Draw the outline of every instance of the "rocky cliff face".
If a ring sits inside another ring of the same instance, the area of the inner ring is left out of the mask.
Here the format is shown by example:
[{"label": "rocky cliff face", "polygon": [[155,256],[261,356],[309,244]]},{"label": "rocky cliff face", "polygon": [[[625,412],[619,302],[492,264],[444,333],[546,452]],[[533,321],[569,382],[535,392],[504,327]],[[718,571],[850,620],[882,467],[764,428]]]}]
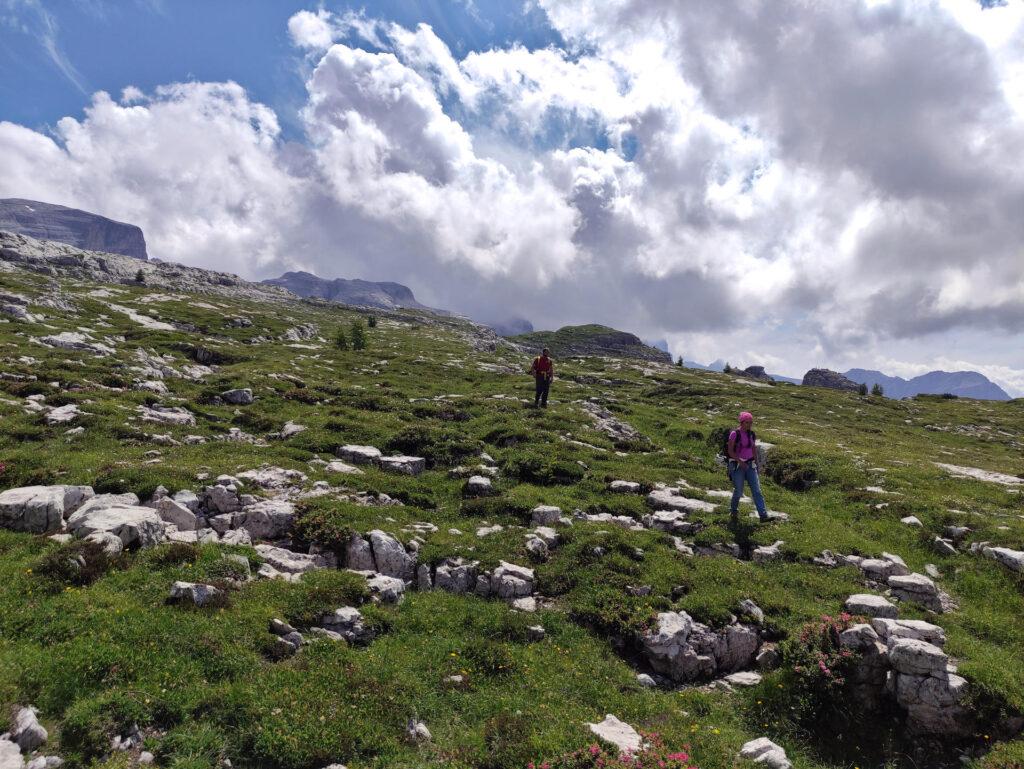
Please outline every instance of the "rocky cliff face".
[{"label": "rocky cliff face", "polygon": [[356,279],[351,280],[339,278],[331,280],[325,279],[304,271],[285,272],[280,278],[264,279],[263,283],[284,288],[302,297],[323,299],[344,304],[392,309],[402,308],[431,309],[417,301],[412,291],[406,286],[393,282],[374,282]]},{"label": "rocky cliff face", "polygon": [[24,199],[0,199],[0,229],[38,239],[45,239],[65,243],[84,250],[120,254],[143,260],[148,258],[143,232],[138,226],[115,221],[97,214],[63,206]]},{"label": "rocky cliff face", "polygon": [[806,386],[827,387],[827,388],[857,392],[859,385],[838,372],[819,368],[809,370],[803,377],[802,384]]}]

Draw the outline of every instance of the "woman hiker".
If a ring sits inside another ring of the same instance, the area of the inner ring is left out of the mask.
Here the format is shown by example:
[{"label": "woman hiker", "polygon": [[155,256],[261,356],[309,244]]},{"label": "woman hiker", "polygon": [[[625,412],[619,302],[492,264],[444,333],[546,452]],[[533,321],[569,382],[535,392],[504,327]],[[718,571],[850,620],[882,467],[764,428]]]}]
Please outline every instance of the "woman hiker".
[{"label": "woman hiker", "polygon": [[753,415],[745,410],[739,416],[739,428],[730,433],[727,446],[729,459],[728,466],[729,477],[734,485],[730,509],[731,517],[735,520],[738,515],[738,505],[743,492],[744,480],[748,484],[761,522],[767,522],[769,518],[760,486],[756,461],[756,435],[752,429]]}]

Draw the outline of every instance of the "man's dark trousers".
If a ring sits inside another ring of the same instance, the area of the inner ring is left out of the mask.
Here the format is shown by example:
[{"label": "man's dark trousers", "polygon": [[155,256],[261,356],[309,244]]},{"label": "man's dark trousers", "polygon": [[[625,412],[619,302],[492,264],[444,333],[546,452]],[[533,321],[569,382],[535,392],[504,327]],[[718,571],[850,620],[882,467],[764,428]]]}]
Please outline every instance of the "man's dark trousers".
[{"label": "man's dark trousers", "polygon": [[540,405],[546,408],[551,379],[547,376],[539,373],[535,378],[536,385],[535,390],[535,406]]}]

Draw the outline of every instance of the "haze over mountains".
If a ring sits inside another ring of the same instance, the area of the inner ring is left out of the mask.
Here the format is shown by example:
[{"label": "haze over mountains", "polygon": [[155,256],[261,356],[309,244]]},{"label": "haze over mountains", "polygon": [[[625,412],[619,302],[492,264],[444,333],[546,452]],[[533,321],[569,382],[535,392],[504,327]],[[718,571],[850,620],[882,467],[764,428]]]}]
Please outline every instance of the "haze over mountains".
[{"label": "haze over mountains", "polygon": [[331,280],[325,279],[304,271],[285,272],[281,277],[263,280],[263,283],[285,288],[302,297],[323,299],[347,304],[394,309],[398,308],[425,309],[444,314],[450,314],[445,311],[427,307],[416,300],[414,294],[407,286],[394,282],[375,282],[358,279],[348,279],[338,278]]},{"label": "haze over mountains", "polygon": [[143,230],[136,225],[115,221],[101,215],[59,205],[18,198],[0,199],[0,229],[38,239],[53,240],[71,245],[85,250],[120,254],[144,260],[148,258]]}]

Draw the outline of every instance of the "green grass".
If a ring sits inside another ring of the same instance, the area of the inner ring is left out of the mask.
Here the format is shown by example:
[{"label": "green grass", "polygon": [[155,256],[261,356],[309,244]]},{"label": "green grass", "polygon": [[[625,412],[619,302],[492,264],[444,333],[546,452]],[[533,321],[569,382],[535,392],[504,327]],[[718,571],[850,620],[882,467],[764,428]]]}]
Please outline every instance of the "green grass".
[{"label": "green grass", "polygon": [[[929,540],[951,523],[971,526],[970,539],[1024,547],[1024,496],[991,484],[948,477],[932,461],[1024,474],[1024,404],[922,398],[902,402],[788,385],[756,387],[723,374],[604,358],[559,361],[549,410],[533,411],[531,377],[488,371],[477,364],[525,372],[530,357],[508,349],[475,353],[468,326],[455,318],[431,322],[419,313],[379,314],[364,351],[338,350],[330,340],[361,314],[320,302],[265,303],[211,296],[170,301],[146,301],[157,289],[122,285],[116,303],[197,327],[197,332],[149,332],[85,293],[95,286],[65,282],[61,287],[79,308],[74,314],[45,309],[47,328],[12,321],[0,325],[1,488],[40,483],[84,483],[109,492],[196,489],[208,478],[274,463],[352,492],[383,492],[406,503],[397,507],[361,506],[329,494],[300,504],[299,538],[339,550],[350,532],[381,528],[408,542],[407,524],[428,520],[439,528],[420,549],[421,563],[459,555],[489,568],[502,559],[533,566],[551,608],[526,618],[491,600],[414,592],[397,608],[366,606],[361,581],[341,572],[311,574],[297,584],[257,581],[229,590],[224,605],[202,610],[166,604],[168,586],[176,579],[226,582],[234,575],[219,546],[168,547],[107,560],[87,552],[88,570],[67,570],[68,549],[44,538],[0,531],[0,706],[34,704],[52,735],[50,748],[78,767],[102,758],[111,737],[138,723],[162,766],[205,769],[228,757],[237,767],[316,769],[335,761],[354,767],[521,767],[589,744],[585,723],[612,713],[633,725],[662,733],[670,747],[691,744],[695,762],[706,769],[733,767],[741,743],[765,734],[782,743],[799,767],[867,766],[862,753],[828,751],[784,715],[793,706],[786,672],[773,673],[755,692],[648,691],[636,684],[633,641],[658,610],[680,609],[713,626],[727,621],[740,599],[751,598],[765,610],[768,634],[781,640],[864,587],[856,569],[822,570],[808,562],[823,549],[867,555],[899,553],[914,571],[935,563],[961,609],[934,619],[949,635],[948,649],[986,707],[1024,710],[1024,588],[1020,579],[985,558],[935,555]],[[576,522],[544,563],[532,563],[524,547],[531,509],[538,504],[639,518],[647,511],[642,497],[609,493],[609,480],[692,484],[691,497],[729,484],[715,458],[718,437],[742,407],[755,412],[759,439],[778,445],[763,483],[769,506],[792,516],[787,524],[731,526],[726,504],[690,518],[704,524],[698,543],[735,542],[745,549],[783,539],[784,561],[764,566],[728,558],[683,558],[665,534]],[[274,658],[266,622],[276,616],[304,625],[339,605],[360,605],[381,635],[365,648],[317,642],[286,661]],[[329,476],[315,463],[349,442],[428,457],[428,470],[416,479],[369,469],[362,475]],[[132,389],[139,347],[189,365],[200,346],[223,363],[203,381],[167,378],[168,397]],[[575,402],[592,397],[650,439],[650,450],[619,451]],[[108,358],[42,347],[31,338],[81,327],[113,339],[118,353]],[[483,449],[501,469],[493,499],[465,500],[450,467],[476,464]],[[85,433],[72,437],[21,406],[34,393],[53,405],[78,404]],[[139,422],[136,406],[157,403],[189,407],[197,425],[178,427]],[[33,296],[51,292],[44,278],[17,272],[0,274],[0,287]],[[263,342],[300,323],[315,323],[326,342]],[[251,387],[258,401],[242,408],[218,403],[214,396],[231,387]],[[404,741],[405,723],[414,716],[429,724],[434,740],[422,747]],[[985,767],[1014,766],[1020,742],[992,751]],[[204,436],[202,445],[154,444],[151,434]],[[541,623],[549,634],[543,643],[526,644],[523,624]],[[308,429],[287,441],[269,437],[291,419]],[[266,445],[222,441],[235,426]],[[484,539],[474,534],[485,522],[505,529]],[[912,513],[925,523],[922,532],[899,523]],[[650,584],[651,595],[633,598],[627,588]],[[248,316],[254,326],[235,329],[227,319]]]}]

